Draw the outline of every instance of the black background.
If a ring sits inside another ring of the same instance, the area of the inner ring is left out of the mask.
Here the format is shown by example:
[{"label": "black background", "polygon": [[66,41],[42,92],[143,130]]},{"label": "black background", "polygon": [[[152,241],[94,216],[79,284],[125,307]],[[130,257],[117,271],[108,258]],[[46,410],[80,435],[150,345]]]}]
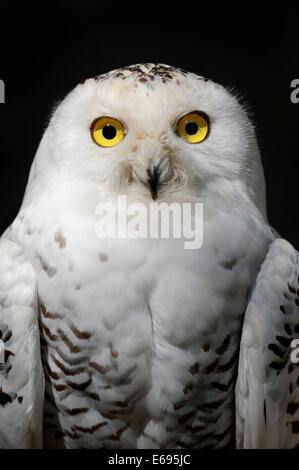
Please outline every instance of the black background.
[{"label": "black background", "polygon": [[6,84],[6,104],[0,104],[0,169],[1,232],[12,222],[21,203],[31,163],[54,104],[84,78],[96,75],[117,67],[142,62],[161,62],[180,67],[208,77],[238,91],[249,105],[256,126],[266,177],[269,220],[282,236],[299,248],[299,230],[297,221],[299,152],[298,136],[299,104],[293,104],[290,99],[292,79],[299,78],[299,14],[290,3],[258,5],[240,2],[238,9],[225,1],[222,7],[215,3],[208,5],[192,0],[187,1],[156,3],[143,1],[138,3],[103,1],[19,3],[1,4],[0,43],[0,77]]}]

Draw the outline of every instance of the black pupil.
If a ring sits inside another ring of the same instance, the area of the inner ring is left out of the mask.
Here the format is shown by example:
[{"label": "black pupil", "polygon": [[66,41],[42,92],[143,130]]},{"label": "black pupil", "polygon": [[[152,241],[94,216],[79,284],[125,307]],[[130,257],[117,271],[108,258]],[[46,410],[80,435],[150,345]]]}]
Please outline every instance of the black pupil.
[{"label": "black pupil", "polygon": [[103,128],[102,131],[103,136],[107,139],[111,140],[111,139],[115,138],[117,132],[114,126],[110,124],[106,124]]},{"label": "black pupil", "polygon": [[189,122],[188,122],[185,128],[187,134],[192,135],[196,134],[198,131],[198,126],[195,122],[191,121]]}]

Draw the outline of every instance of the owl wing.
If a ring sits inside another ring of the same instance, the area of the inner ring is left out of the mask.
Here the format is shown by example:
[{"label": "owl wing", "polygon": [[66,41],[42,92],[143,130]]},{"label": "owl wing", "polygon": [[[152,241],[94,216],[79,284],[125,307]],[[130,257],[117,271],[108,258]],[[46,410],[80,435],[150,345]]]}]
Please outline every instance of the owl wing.
[{"label": "owl wing", "polygon": [[[299,254],[289,243],[281,239],[277,239],[272,244],[258,276],[245,314],[241,342],[238,375],[235,394],[236,400],[236,439],[238,448],[283,448],[287,449],[299,447],[299,380],[298,376],[299,366],[295,365],[296,357],[293,340],[299,337]],[[298,340],[297,351],[299,346]]]},{"label": "owl wing", "polygon": [[0,242],[0,448],[38,448],[42,446],[42,424],[44,381],[40,353],[40,345],[37,310],[37,294],[35,274],[33,268],[27,259],[21,247],[15,243],[3,238]]}]

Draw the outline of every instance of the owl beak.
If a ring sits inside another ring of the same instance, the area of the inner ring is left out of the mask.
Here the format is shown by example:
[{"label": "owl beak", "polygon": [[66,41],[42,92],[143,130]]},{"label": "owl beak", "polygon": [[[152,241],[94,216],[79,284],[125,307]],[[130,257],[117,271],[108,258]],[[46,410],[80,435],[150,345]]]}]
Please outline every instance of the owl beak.
[{"label": "owl beak", "polygon": [[157,199],[158,193],[159,180],[160,176],[159,170],[157,166],[151,165],[147,170],[148,177],[147,181],[150,189],[152,199],[155,200]]}]

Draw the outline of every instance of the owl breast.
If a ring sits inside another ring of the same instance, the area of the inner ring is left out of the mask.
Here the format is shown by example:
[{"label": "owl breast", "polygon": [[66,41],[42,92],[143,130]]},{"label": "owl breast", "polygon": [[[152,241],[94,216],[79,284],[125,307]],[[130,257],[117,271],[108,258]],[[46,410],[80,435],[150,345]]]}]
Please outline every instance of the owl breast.
[{"label": "owl breast", "polygon": [[27,252],[37,273],[42,353],[46,382],[44,426],[46,447],[91,448],[172,448],[225,447],[232,444],[234,436],[234,386],[236,377],[240,333],[247,295],[263,255],[264,247],[253,248],[255,241],[248,236],[248,230],[238,236],[242,243],[237,245],[231,237],[221,241],[224,234],[211,228],[211,235],[199,250],[185,250],[182,240],[98,240],[91,236],[87,238],[66,227],[42,229],[48,235],[42,237],[38,231],[27,237]]}]

